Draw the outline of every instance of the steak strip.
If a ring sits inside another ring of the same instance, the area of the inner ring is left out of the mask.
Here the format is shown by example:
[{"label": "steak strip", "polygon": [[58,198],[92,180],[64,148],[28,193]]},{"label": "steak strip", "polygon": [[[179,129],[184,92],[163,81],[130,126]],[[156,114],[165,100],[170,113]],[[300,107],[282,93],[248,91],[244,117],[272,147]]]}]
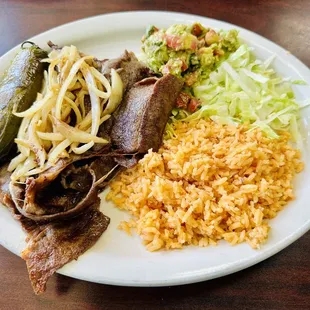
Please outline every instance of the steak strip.
[{"label": "steak strip", "polygon": [[86,211],[71,219],[43,224],[34,221],[24,216],[18,212],[8,190],[8,185],[10,181],[10,173],[7,173],[7,164],[0,169],[0,202],[8,207],[15,219],[20,222],[23,229],[27,234],[26,242],[28,247],[22,252],[22,257],[26,262],[30,280],[35,293],[39,294],[45,291],[48,279],[60,268],[72,260],[76,259],[95,244],[96,242],[109,225],[110,219],[98,210],[100,199],[97,197],[95,201]]},{"label": "steak strip", "polygon": [[112,144],[116,147],[118,151],[125,153],[145,153],[152,148],[155,152],[160,148],[165,127],[180,91],[184,83],[173,75],[169,74],[159,79],[153,77],[145,79],[135,84],[127,93],[122,103],[114,116],[114,123],[111,134]]},{"label": "steak strip", "polygon": [[110,219],[101,213],[98,209],[99,203],[99,198],[94,205],[84,213],[68,221],[64,221],[55,223],[51,223],[37,227],[31,234],[26,248],[22,253],[22,257],[26,262],[30,280],[32,284],[35,293],[39,294],[45,291],[48,279],[60,268],[69,262],[77,258],[94,245],[99,238],[109,225]]}]

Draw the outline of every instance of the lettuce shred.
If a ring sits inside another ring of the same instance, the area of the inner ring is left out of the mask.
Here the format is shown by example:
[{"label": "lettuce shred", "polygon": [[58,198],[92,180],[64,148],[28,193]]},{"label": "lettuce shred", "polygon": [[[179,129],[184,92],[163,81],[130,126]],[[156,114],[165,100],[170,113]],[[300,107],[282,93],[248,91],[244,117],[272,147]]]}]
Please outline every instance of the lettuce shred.
[{"label": "lettuce shred", "polygon": [[277,130],[286,130],[290,132],[293,141],[300,142],[301,137],[298,127],[298,120],[300,107],[296,101],[291,87],[293,83],[298,84],[305,84],[298,80],[293,82],[286,78],[279,77],[271,67],[270,67],[275,56],[273,56],[264,61],[256,59],[252,53],[252,49],[248,45],[243,44],[223,62],[216,70],[212,72],[208,78],[202,81],[193,88],[193,93],[201,102],[201,108],[193,114],[187,116],[182,120],[189,120],[204,117],[209,117],[220,122],[230,124],[249,123],[252,128],[260,128],[269,138],[278,138]]}]

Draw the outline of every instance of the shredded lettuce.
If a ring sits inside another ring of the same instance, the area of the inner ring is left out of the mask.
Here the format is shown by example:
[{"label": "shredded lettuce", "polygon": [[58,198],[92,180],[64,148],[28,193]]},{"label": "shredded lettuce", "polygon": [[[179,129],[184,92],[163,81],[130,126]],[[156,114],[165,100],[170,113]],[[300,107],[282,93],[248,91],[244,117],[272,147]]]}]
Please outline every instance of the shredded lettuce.
[{"label": "shredded lettuce", "polygon": [[189,120],[204,117],[210,117],[215,120],[228,124],[249,123],[253,129],[258,127],[270,138],[278,138],[277,130],[286,130],[290,132],[293,140],[297,142],[301,140],[301,136],[298,127],[298,122],[300,106],[295,100],[291,85],[293,84],[305,85],[303,81],[298,80],[291,82],[289,78],[283,78],[277,75],[271,67],[272,62],[275,57],[274,55],[264,61],[256,59],[252,53],[252,49],[244,43],[233,53],[214,71],[210,74],[209,78],[202,81],[193,88],[194,95],[200,100],[202,104],[200,109],[194,113],[185,117],[184,120]]},{"label": "shredded lettuce", "polygon": [[302,85],[308,85],[306,81],[302,80],[295,80],[291,82],[293,83],[291,84]]}]

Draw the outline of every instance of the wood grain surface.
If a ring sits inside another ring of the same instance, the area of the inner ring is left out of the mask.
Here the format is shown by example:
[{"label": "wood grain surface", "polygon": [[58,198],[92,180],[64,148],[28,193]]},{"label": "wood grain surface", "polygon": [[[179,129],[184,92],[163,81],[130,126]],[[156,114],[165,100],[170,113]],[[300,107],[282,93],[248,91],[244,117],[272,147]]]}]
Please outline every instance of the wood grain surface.
[{"label": "wood grain surface", "polygon": [[[35,296],[32,291],[24,262],[18,257],[0,246],[0,309],[158,309],[253,309],[310,309],[310,231],[291,246],[269,259],[255,266],[229,276],[201,283],[183,286],[160,288],[138,288],[116,287],[85,282],[58,275],[53,276],[49,282],[47,292],[41,296]],[[96,0],[19,0],[0,0],[0,56],[27,38],[61,24],[94,15],[120,11],[145,10],[160,10],[184,12],[201,15],[233,23],[258,33],[279,44],[294,54],[310,67],[310,0],[304,0],[243,0],[215,0],[211,1],[187,0],[170,1],[150,0],[114,0],[110,1]]]}]

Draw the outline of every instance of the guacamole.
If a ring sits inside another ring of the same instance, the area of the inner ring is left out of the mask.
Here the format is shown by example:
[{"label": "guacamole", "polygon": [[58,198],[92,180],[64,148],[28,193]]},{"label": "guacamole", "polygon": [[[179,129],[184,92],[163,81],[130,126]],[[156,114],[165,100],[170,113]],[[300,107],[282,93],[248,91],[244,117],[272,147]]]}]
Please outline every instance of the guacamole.
[{"label": "guacamole", "polygon": [[238,34],[237,30],[224,31],[222,30],[218,32],[210,28],[203,27],[200,23],[195,23],[191,25],[175,24],[166,29],[159,29],[154,26],[148,27],[145,35],[142,40],[142,52],[143,50],[142,60],[156,73],[164,75],[170,73],[175,75],[184,80],[186,86],[190,87],[200,80],[208,77],[212,70],[232,52],[234,52],[239,46]]}]

